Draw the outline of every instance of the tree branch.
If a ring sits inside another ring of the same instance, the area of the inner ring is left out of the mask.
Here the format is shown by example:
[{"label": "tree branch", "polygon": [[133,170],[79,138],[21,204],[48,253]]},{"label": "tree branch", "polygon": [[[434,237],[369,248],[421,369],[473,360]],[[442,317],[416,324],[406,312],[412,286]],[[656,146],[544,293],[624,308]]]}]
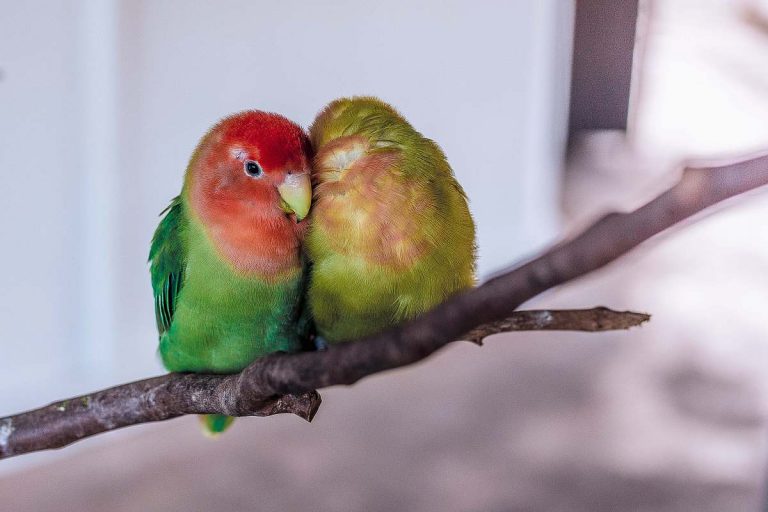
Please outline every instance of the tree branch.
[{"label": "tree branch", "polygon": [[483,325],[462,336],[463,339],[479,344],[487,337],[496,334],[519,331],[535,331],[539,330],[550,331],[554,330],[595,332],[617,330],[624,330],[641,325],[651,319],[650,315],[628,311],[619,312],[603,307],[597,307],[592,309],[578,310],[539,310],[515,311],[507,319]]},{"label": "tree branch", "polygon": [[272,355],[259,359],[239,374],[223,376],[185,374],[164,376],[121,386],[0,420],[0,458],[62,446],[91,435],[135,424],[168,419],[185,414],[216,413],[238,416],[293,412],[310,420],[321,402],[314,389],[337,385],[351,385],[367,375],[418,362],[464,334],[471,333],[477,326],[502,321],[511,316],[522,303],[549,289],[604,266],[658,233],[706,208],[731,197],[768,184],[768,156],[716,167],[687,168],[675,186],[634,212],[608,214],[572,240],[560,244],[522,266],[503,274],[472,290],[454,297],[413,321],[359,341],[333,346],[326,351],[285,355]]},{"label": "tree branch", "polygon": [[[188,414],[222,413],[234,416],[268,416],[286,413],[294,414],[308,421],[312,420],[321,403],[321,397],[316,391],[265,398],[238,396],[237,381],[232,376],[188,374],[170,374],[163,376],[135,382],[54,403],[44,407],[17,415],[0,419],[0,458],[46,449],[59,448],[83,438],[103,432],[139,423],[165,420]],[[628,328],[642,324],[649,319],[649,315],[630,312],[618,312],[602,307],[584,310],[517,311],[505,320],[478,327],[462,338],[479,344],[488,336],[504,332],[540,330],[561,330],[602,331]]]}]

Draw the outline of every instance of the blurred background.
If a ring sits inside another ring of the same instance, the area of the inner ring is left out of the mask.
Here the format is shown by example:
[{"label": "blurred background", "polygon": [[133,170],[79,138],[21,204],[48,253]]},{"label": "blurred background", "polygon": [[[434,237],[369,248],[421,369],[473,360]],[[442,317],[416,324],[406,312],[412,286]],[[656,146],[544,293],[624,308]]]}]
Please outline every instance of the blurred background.
[{"label": "blurred background", "polygon": [[[250,107],[279,112],[306,126],[327,102],[342,95],[372,94],[394,104],[418,129],[441,144],[469,196],[478,227],[481,276],[518,261],[575,232],[604,211],[634,208],[674,182],[680,160],[745,154],[768,148],[768,0],[578,0],[326,2],[86,0],[0,1],[0,232],[5,248],[0,263],[0,417],[87,391],[161,373],[146,256],[159,213],[179,190],[185,164],[200,135],[221,116]],[[294,417],[241,420],[217,442],[201,437],[194,417],[136,427],[90,439],[69,448],[0,462],[0,509],[12,511],[257,510],[362,510],[732,511],[760,510],[766,476],[768,388],[768,262],[767,197],[759,192],[652,241],[608,268],[547,294],[525,307],[590,307],[598,304],[653,313],[652,323],[624,334],[536,333],[495,337],[482,348],[456,344],[421,365],[369,378],[353,387],[324,390],[324,404],[311,426]]]}]

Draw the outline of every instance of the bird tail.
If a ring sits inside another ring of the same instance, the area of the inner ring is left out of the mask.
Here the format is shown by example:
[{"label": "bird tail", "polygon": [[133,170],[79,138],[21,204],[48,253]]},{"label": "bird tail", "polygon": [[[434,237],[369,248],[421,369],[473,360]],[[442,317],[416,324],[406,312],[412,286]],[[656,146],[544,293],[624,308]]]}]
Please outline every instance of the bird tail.
[{"label": "bird tail", "polygon": [[233,423],[235,418],[229,416],[217,414],[200,415],[199,418],[202,425],[205,436],[216,438],[228,428]]}]

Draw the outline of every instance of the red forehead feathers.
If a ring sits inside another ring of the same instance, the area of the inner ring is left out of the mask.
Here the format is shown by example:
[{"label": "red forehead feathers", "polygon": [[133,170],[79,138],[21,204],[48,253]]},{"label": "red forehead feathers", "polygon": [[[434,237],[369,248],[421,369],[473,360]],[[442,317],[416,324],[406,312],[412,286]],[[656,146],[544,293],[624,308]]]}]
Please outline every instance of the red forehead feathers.
[{"label": "red forehead feathers", "polygon": [[259,111],[245,111],[225,118],[212,128],[210,133],[221,143],[226,147],[235,147],[241,144],[246,151],[258,149],[259,153],[259,163],[266,168],[278,168],[290,163],[294,163],[308,152],[309,145],[307,137],[301,127],[281,115]]}]

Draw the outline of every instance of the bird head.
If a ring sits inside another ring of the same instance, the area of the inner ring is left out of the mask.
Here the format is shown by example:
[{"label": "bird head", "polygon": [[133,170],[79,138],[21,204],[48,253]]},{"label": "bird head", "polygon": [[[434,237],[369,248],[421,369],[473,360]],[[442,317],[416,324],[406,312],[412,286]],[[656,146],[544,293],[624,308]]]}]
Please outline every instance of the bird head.
[{"label": "bird head", "polygon": [[244,215],[255,218],[276,218],[289,216],[297,223],[306,217],[309,211],[312,197],[309,161],[309,143],[305,134],[299,126],[280,115],[258,111],[245,111],[226,118],[218,123],[203,137],[190,162],[185,185],[190,191],[194,201],[211,212],[231,216]]}]

